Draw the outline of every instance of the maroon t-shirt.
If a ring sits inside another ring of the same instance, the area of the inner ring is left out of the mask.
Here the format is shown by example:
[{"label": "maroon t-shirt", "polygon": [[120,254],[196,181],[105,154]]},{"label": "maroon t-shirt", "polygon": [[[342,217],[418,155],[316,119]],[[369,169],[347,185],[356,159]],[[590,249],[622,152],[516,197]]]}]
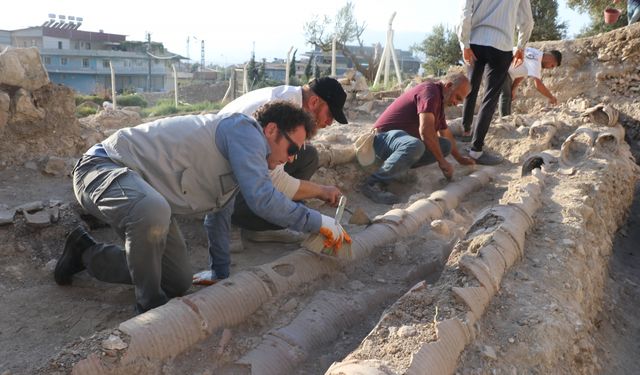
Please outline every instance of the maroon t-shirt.
[{"label": "maroon t-shirt", "polygon": [[406,92],[396,99],[382,114],[377,120],[374,126],[379,132],[384,132],[392,130],[403,130],[416,138],[421,139],[419,131],[419,113],[432,113],[435,118],[435,125],[436,131],[447,128],[445,117],[443,101],[443,84],[440,82],[429,82],[422,83]]}]

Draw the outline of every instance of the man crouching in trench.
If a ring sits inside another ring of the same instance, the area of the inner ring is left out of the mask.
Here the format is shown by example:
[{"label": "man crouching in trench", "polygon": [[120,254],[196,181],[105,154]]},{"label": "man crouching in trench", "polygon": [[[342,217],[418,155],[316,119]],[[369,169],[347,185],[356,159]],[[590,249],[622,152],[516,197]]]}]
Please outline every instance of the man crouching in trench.
[{"label": "man crouching in trench", "polygon": [[229,244],[230,219],[235,195],[241,191],[251,210],[268,221],[286,228],[307,233],[321,233],[339,249],[346,234],[333,219],[289,199],[275,189],[269,176],[269,170],[294,158],[315,126],[308,114],[288,102],[276,101],[266,104],[257,111],[254,119],[242,114],[177,116],[119,130],[102,142],[93,146],[80,158],[73,171],[74,194],[81,206],[94,216],[108,223],[124,241],[124,248],[113,244],[97,243],[82,226],[75,228],[67,237],[63,252],[53,273],[58,285],[71,285],[73,275],[86,268],[89,274],[102,282],[134,284],[137,312],[141,313],[164,304],[172,297],[183,295],[192,284],[192,270],[188,260],[186,245],[174,216],[213,212],[217,223],[217,235],[210,261],[212,271],[218,279],[228,278],[230,265]]}]

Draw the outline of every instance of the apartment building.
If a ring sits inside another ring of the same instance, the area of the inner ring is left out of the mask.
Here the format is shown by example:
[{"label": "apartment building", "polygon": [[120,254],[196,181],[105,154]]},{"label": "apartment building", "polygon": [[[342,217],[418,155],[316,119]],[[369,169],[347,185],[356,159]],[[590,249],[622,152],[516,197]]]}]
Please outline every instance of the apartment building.
[{"label": "apartment building", "polygon": [[166,51],[161,43],[149,42],[127,41],[126,35],[106,33],[101,30],[97,32],[79,30],[82,20],[61,20],[51,19],[40,26],[8,31],[0,29],[0,49],[9,46],[20,48],[35,47],[39,49],[44,66],[52,82],[65,85],[83,94],[99,93],[105,90],[111,90],[111,63],[115,72],[115,87],[118,92],[127,91],[149,91],[158,92],[172,89],[171,78],[172,70],[170,65],[186,58]]}]

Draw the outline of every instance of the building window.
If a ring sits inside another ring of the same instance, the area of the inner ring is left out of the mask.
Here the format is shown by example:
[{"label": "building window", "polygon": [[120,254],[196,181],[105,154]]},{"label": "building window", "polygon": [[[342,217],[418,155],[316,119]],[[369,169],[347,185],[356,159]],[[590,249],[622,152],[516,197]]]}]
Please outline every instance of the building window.
[{"label": "building window", "polygon": [[91,43],[87,42],[86,45],[86,49],[89,50],[91,49]]},{"label": "building window", "polygon": [[62,41],[58,41],[58,49],[63,49],[63,45]]},{"label": "building window", "polygon": [[110,68],[109,60],[106,60],[106,59],[102,61],[103,68]]},{"label": "building window", "polygon": [[89,59],[87,58],[83,58],[82,63],[83,63],[83,67],[86,68],[90,67],[89,66]]},{"label": "building window", "polygon": [[32,39],[31,42],[31,46],[36,46],[37,44],[35,39]]},{"label": "building window", "polygon": [[62,57],[61,60],[61,65],[67,65],[68,60],[66,59],[68,58]]},{"label": "building window", "polygon": [[44,63],[47,65],[51,64],[51,57],[47,56],[45,57],[44,58]]},{"label": "building window", "polygon": [[27,42],[25,41],[22,42],[24,48],[28,47],[27,46]]}]

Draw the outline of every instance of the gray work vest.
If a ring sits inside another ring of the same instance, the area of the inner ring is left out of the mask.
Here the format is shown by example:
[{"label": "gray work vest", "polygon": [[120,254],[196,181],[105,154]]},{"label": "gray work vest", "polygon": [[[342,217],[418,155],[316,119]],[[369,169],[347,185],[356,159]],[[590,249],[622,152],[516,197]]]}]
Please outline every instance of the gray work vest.
[{"label": "gray work vest", "polygon": [[101,143],[111,159],[141,174],[143,178],[167,200],[174,214],[189,214],[220,210],[238,191],[238,186],[228,161],[219,151],[215,141],[216,130],[220,121],[229,116],[201,115],[190,115],[162,119],[134,127],[119,130]]}]

